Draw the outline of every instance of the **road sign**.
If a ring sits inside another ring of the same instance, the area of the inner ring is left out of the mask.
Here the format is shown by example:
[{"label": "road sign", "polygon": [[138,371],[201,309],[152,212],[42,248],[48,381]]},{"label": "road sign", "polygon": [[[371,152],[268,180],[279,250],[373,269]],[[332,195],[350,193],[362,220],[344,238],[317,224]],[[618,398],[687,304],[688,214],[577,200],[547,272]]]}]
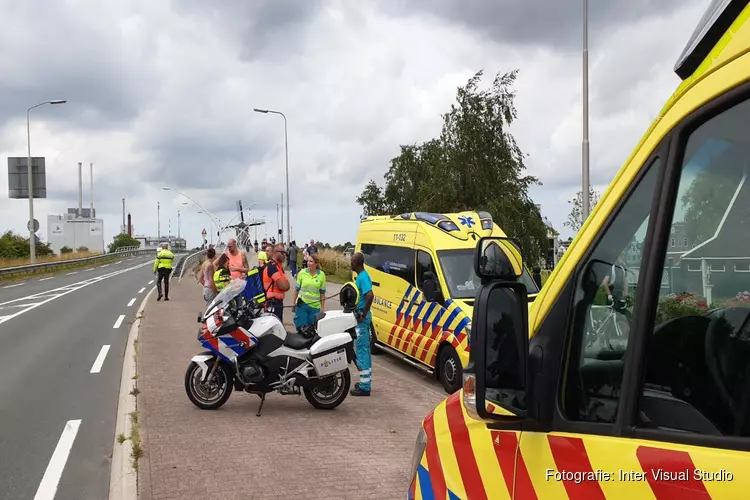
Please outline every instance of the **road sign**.
[{"label": "road sign", "polygon": [[34,219],[35,220],[27,222],[27,229],[31,231],[32,229],[32,222],[33,222],[33,232],[37,232],[39,229],[40,225],[38,220]]},{"label": "road sign", "polygon": [[[28,161],[27,157],[8,157],[8,174],[9,198],[14,199],[28,199],[28,170],[27,165]],[[46,182],[45,157],[32,157],[33,191],[33,198],[46,198]]]}]

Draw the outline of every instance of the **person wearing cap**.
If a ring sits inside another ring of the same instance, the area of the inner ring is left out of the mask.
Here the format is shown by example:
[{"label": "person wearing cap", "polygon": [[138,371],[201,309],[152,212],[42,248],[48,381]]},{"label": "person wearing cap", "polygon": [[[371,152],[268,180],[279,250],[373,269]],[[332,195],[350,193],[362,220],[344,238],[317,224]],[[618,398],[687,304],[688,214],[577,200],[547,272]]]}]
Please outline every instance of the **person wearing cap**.
[{"label": "person wearing cap", "polygon": [[[157,297],[157,301],[161,300],[164,296],[165,301],[169,301],[169,278],[172,271],[172,266],[174,255],[168,248],[168,243],[161,243],[161,249],[157,254],[153,268],[153,272],[158,275],[156,286],[158,295]],[[164,282],[164,293],[162,293],[162,282]]]},{"label": "person wearing cap", "polygon": [[267,264],[268,258],[267,254],[265,251],[261,251],[257,253],[258,263],[258,268],[261,268]]}]

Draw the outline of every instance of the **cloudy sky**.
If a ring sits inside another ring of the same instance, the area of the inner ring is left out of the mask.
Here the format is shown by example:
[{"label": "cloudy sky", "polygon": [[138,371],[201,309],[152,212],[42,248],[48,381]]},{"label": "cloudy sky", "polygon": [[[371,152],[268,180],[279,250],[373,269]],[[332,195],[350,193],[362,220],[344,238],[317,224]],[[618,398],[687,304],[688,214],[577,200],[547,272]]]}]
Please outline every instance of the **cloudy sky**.
[{"label": "cloudy sky", "polygon": [[[520,69],[516,88],[519,119],[512,129],[528,159],[528,169],[544,183],[531,193],[547,218],[567,236],[562,225],[580,183],[581,145],[581,0],[381,0],[224,0],[220,1],[0,0],[0,157],[26,156],[25,109],[49,99],[68,99],[67,105],[34,108],[31,123],[32,156],[46,156],[48,198],[34,203],[41,236],[47,240],[46,216],[77,205],[77,162],[84,162],[84,206],[89,206],[88,164],[95,162],[95,207],[105,221],[106,242],[120,230],[122,197],[138,234],[157,235],[157,201],[161,204],[161,233],[177,234],[177,211],[181,210],[181,232],[191,246],[199,244],[201,228],[210,229],[210,220],[184,198],[162,189],[163,185],[188,194],[224,222],[234,217],[236,199],[252,206],[252,216],[266,216],[269,236],[277,230],[276,208],[285,189],[283,118],[252,112],[255,107],[284,111],[288,120],[292,236],[298,241],[314,238],[335,243],[355,240],[360,210],[354,200],[370,177],[380,181],[399,145],[424,141],[439,134],[442,113],[450,107],[457,87],[482,68],[488,81],[497,72]],[[590,7],[591,179],[600,190],[606,186],[679,81],[671,70],[709,0],[592,0]],[[0,185],[0,229],[26,230],[27,202],[8,199],[6,174]]]}]

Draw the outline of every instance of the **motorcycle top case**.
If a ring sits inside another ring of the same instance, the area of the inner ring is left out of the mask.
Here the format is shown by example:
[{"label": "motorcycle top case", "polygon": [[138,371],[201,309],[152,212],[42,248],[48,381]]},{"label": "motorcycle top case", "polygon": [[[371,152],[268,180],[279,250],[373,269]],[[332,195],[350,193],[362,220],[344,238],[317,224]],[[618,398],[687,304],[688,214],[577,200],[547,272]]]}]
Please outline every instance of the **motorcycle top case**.
[{"label": "motorcycle top case", "polygon": [[245,287],[242,293],[242,297],[248,302],[254,301],[259,304],[265,303],[266,299],[265,292],[262,281],[261,269],[255,268],[250,270],[247,274]]},{"label": "motorcycle top case", "polygon": [[347,345],[352,343],[352,339],[349,333],[338,333],[319,339],[310,349],[310,355],[317,375],[320,377],[331,375],[348,369],[348,363],[346,349]]}]

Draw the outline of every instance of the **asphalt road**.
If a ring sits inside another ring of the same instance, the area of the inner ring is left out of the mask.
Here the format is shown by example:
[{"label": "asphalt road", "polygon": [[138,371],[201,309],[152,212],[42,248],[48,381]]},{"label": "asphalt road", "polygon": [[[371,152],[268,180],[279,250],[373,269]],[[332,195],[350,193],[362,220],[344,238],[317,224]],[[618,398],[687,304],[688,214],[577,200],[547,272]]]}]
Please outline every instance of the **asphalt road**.
[{"label": "asphalt road", "polygon": [[130,326],[140,303],[153,285],[152,257],[140,257],[68,275],[58,275],[49,280],[32,279],[20,286],[0,289],[0,418],[0,500],[102,500],[108,497],[111,457],[122,363]]}]

